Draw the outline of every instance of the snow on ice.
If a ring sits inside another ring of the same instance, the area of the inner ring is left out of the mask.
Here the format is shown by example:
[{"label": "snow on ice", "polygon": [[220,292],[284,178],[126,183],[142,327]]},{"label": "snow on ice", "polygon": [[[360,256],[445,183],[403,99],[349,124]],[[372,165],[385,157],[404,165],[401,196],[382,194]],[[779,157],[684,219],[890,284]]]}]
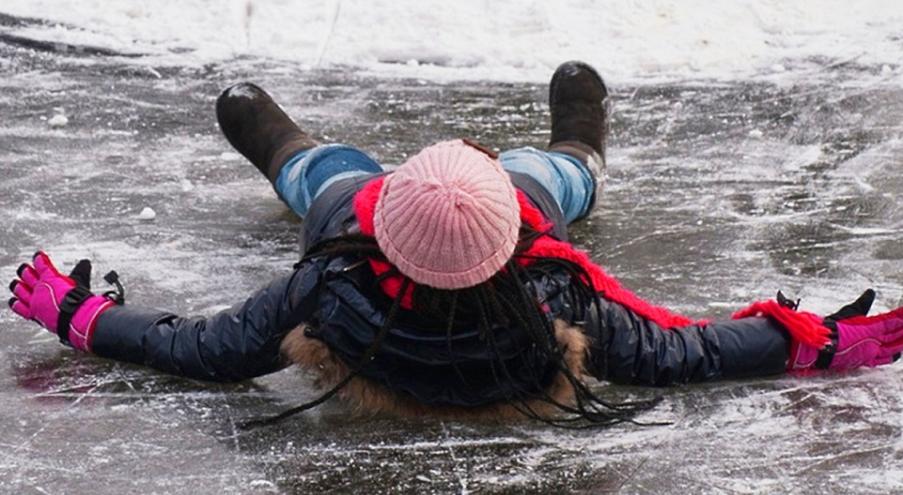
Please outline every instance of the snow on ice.
[{"label": "snow on ice", "polygon": [[786,72],[817,78],[820,60],[887,67],[887,76],[901,77],[899,27],[903,22],[903,9],[898,2],[879,0],[848,2],[838,0],[713,2],[705,0],[665,0],[646,2],[567,0],[551,3],[538,0],[463,0],[452,2],[428,2],[417,0],[332,0],[321,2],[282,0],[159,0],[155,2],[90,0],[4,0],[0,11],[14,15],[47,18],[60,23],[5,29],[11,34],[145,55],[144,64],[201,63],[247,56],[292,61],[306,67],[355,66],[377,73],[446,79],[492,79],[542,82],[563,59],[582,59],[604,68],[605,74],[615,82],[709,79],[730,80],[749,77],[786,77]]}]

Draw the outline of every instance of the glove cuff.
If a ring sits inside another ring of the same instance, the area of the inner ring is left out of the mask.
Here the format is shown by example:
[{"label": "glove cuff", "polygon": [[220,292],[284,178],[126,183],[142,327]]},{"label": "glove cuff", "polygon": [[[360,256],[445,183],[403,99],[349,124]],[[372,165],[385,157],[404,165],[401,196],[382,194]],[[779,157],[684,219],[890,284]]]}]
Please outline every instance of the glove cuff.
[{"label": "glove cuff", "polygon": [[97,295],[92,295],[83,301],[74,313],[68,326],[68,331],[67,336],[69,345],[82,351],[91,352],[91,344],[99,316],[112,307],[117,304],[106,297]]},{"label": "glove cuff", "polygon": [[815,366],[819,356],[819,350],[796,340],[791,341],[789,358],[786,366],[787,371],[799,371],[811,369]]}]

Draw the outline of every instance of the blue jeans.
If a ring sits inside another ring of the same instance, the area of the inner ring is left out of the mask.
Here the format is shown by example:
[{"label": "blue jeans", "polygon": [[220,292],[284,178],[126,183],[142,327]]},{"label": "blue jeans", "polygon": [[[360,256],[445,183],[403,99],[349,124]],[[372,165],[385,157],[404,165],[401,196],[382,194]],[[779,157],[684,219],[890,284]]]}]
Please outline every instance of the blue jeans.
[{"label": "blue jeans", "polygon": [[[274,186],[281,199],[297,214],[303,218],[307,213],[314,199],[335,181],[346,178],[383,172],[383,168],[369,156],[354,147],[340,144],[328,144],[303,151],[290,158],[281,170]],[[590,172],[578,159],[563,153],[542,151],[531,147],[525,147],[504,152],[498,157],[504,170],[529,175],[543,185],[559,205],[567,222],[571,222],[587,213],[593,196],[594,182]]]}]

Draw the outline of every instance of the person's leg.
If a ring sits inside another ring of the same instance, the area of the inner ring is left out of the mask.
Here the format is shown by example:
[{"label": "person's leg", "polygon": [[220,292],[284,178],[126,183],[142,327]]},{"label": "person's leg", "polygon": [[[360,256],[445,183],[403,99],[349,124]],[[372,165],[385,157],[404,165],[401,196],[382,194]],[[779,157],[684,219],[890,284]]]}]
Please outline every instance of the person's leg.
[{"label": "person's leg", "polygon": [[569,153],[554,151],[543,151],[530,147],[525,147],[500,153],[499,159],[504,169],[511,172],[517,172],[530,176],[542,185],[557,202],[568,224],[587,215],[593,206],[596,190],[600,188],[603,175],[595,176],[580,159]]},{"label": "person's leg", "polygon": [[270,96],[261,88],[251,83],[238,83],[224,90],[217,100],[216,105],[217,120],[224,135],[231,145],[251,162],[274,185],[281,166],[300,151],[312,148],[320,143],[301,130]]},{"label": "person's leg", "polygon": [[227,140],[263,174],[267,177],[281,199],[296,213],[303,218],[306,214],[314,198],[330,184],[341,178],[382,172],[382,168],[371,158],[362,152],[349,146],[336,144],[322,145],[300,129],[263,89],[251,83],[240,83],[227,88],[218,98],[216,106],[218,122]]},{"label": "person's leg", "polygon": [[343,144],[327,144],[304,150],[291,157],[281,168],[274,183],[274,187],[280,198],[297,214],[303,218],[307,213],[313,200],[331,184],[340,179],[379,173],[383,171],[382,167],[368,155],[357,149]]},{"label": "person's leg", "polygon": [[594,205],[604,177],[605,162],[604,157],[609,126],[608,119],[608,91],[601,77],[590,65],[573,60],[560,65],[550,80],[549,101],[551,117],[551,133],[548,151],[541,151],[534,148],[522,148],[502,153],[500,159],[507,170],[524,173],[534,178],[556,199],[567,222],[572,222],[588,215]]}]

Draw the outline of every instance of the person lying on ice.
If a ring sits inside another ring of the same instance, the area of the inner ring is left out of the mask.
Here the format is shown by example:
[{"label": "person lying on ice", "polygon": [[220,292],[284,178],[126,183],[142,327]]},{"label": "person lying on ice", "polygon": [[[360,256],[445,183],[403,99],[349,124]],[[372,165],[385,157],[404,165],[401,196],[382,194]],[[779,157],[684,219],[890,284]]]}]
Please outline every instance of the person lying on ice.
[{"label": "person lying on ice", "polygon": [[647,303],[623,287],[567,241],[567,226],[591,212],[599,190],[608,128],[607,89],[595,70],[582,62],[568,62],[558,68],[550,82],[551,137],[548,149],[520,148],[497,155],[468,140],[445,141],[423,149],[391,173],[360,150],[341,144],[320,144],[298,128],[262,89],[246,82],[227,89],[217,100],[217,117],[227,140],[267,177],[282,200],[303,219],[302,258],[292,272],[273,281],[234,307],[203,319],[123,303],[111,293],[95,296],[89,289],[90,264],[83,259],[69,277],[60,273],[43,251],[19,268],[10,305],[14,312],[45,327],[73,348],[199,380],[239,381],[274,372],[294,363],[316,374],[326,394],[281,416],[311,407],[337,395],[365,413],[501,418],[519,414],[561,425],[576,419],[595,425],[628,420],[652,402],[610,404],[593,393],[587,378],[626,384],[663,385],[776,374],[792,370],[854,368],[892,363],[903,349],[903,308],[877,316],[866,316],[875,294],[870,290],[837,313],[824,317],[798,310],[786,299],[756,302],[727,321],[694,321]]}]

